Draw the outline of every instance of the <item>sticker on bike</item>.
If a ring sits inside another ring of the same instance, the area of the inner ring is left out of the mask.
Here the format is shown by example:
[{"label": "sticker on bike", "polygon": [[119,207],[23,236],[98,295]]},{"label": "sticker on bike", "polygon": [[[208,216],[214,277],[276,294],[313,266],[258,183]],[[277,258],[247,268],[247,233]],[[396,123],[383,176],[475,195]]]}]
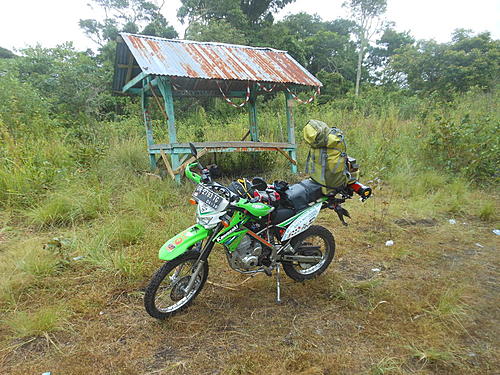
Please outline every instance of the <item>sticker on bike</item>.
[{"label": "sticker on bike", "polygon": [[318,215],[320,211],[321,207],[321,203],[317,203],[309,208],[300,215],[296,220],[292,222],[283,235],[281,240],[285,241],[295,236],[309,228],[312,223]]}]

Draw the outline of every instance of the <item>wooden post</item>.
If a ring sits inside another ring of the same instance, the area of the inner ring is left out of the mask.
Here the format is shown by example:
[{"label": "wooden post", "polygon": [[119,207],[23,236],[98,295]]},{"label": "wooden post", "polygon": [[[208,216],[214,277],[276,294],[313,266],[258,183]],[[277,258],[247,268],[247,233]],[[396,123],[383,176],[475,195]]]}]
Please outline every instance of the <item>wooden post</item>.
[{"label": "wooden post", "polygon": [[[287,118],[288,143],[295,145],[295,127],[292,108],[294,103],[294,100],[291,94],[285,91],[285,103]],[[296,150],[289,150],[289,154],[292,159],[296,161],[297,157]],[[297,163],[291,165],[291,173],[297,173]]]},{"label": "wooden post", "polygon": [[249,117],[250,130],[251,140],[258,143],[259,139],[258,124],[257,118],[256,101],[256,95],[254,90],[252,90],[251,93],[248,103]]},{"label": "wooden post", "polygon": [[152,124],[150,115],[148,111],[148,98],[145,91],[146,91],[147,79],[143,80],[143,87],[141,91],[141,103],[146,134],[146,138],[149,156],[151,169],[153,172],[156,168],[156,159],[155,155],[151,151],[151,147],[154,143]]},{"label": "wooden post", "polygon": [[[175,126],[174,105],[173,101],[172,88],[171,84],[167,78],[163,77],[158,77],[159,82],[158,86],[163,96],[165,104],[165,108],[168,119],[167,121],[168,125],[169,143],[173,145],[177,143],[176,130]],[[175,153],[175,148],[172,148],[171,158],[172,164],[172,169],[175,170],[180,166],[179,159],[179,155]],[[178,173],[175,177],[176,182],[180,183],[180,176]]]}]

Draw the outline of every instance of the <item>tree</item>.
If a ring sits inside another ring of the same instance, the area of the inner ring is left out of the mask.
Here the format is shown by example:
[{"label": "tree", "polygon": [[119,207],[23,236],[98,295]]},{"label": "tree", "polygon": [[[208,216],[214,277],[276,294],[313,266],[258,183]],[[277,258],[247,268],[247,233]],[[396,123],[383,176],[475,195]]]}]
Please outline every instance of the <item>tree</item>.
[{"label": "tree", "polygon": [[362,66],[366,51],[370,41],[376,32],[379,31],[383,24],[381,16],[386,10],[387,4],[387,0],[348,0],[343,3],[344,7],[349,8],[352,17],[355,21],[356,25],[354,29],[354,33],[358,42],[358,53],[357,70],[355,88],[355,95],[359,96],[359,89],[362,71]]},{"label": "tree", "polygon": [[185,36],[187,39],[205,42],[216,42],[236,44],[248,44],[248,40],[242,32],[234,27],[228,22],[225,20],[210,20],[207,24],[193,23],[186,32]]},{"label": "tree", "polygon": [[7,49],[6,48],[0,47],[0,59],[16,58],[15,57],[17,56],[14,53]]},{"label": "tree", "polygon": [[79,25],[87,36],[102,48],[110,41],[116,40],[119,32],[140,33],[170,38],[174,38],[178,36],[174,28],[170,26],[165,18],[161,13],[162,5],[158,5],[153,2],[145,0],[92,0],[93,4],[104,11],[104,20],[88,19],[80,20]]},{"label": "tree", "polygon": [[249,39],[251,34],[255,33],[258,28],[273,24],[274,20],[273,13],[296,0],[181,0],[182,4],[178,11],[178,19],[183,23],[188,23],[188,27],[186,30],[186,36],[191,35],[190,28],[196,27],[198,35],[207,26],[212,29],[214,21],[223,21],[231,26],[231,30],[237,30],[244,34]]},{"label": "tree", "polygon": [[41,97],[46,101],[49,112],[52,116],[57,117],[68,126],[80,120],[84,121],[97,118],[104,112],[103,108],[110,97],[106,89],[111,81],[111,70],[99,64],[96,58],[86,53],[76,51],[69,41],[68,43],[52,48],[44,48],[40,46],[33,47],[22,50],[22,56],[16,59],[11,68],[21,83],[28,84]]},{"label": "tree", "polygon": [[464,93],[473,87],[478,87],[484,90],[491,89],[497,85],[500,74],[500,40],[492,40],[490,33],[481,33],[474,36],[471,31],[463,30],[458,30],[453,34],[452,42],[440,44],[432,40],[428,41],[419,41],[415,46],[409,45],[399,49],[397,54],[392,57],[390,67],[400,78],[400,83],[419,93],[426,94],[436,93],[445,98],[449,98],[456,92]]},{"label": "tree", "polygon": [[[339,19],[332,21],[324,21],[317,15],[311,15],[304,13],[287,16],[283,21],[276,24],[277,27],[281,26],[284,30],[279,30],[280,38],[274,41],[286,40],[285,36],[294,40],[293,44],[289,42],[289,47],[278,44],[273,44],[278,48],[282,48],[288,50],[290,54],[308,69],[311,73],[316,74],[321,71],[332,73],[339,73],[345,80],[354,82],[355,76],[353,67],[356,62],[356,54],[355,45],[350,39],[350,35],[355,24],[349,20]],[[265,32],[272,38],[274,34]],[[295,55],[297,51],[301,53],[297,56]]]},{"label": "tree", "polygon": [[393,84],[395,80],[389,67],[392,56],[396,55],[401,48],[414,45],[415,39],[407,32],[399,32],[393,29],[393,25],[389,25],[384,31],[376,43],[376,47],[369,48],[368,64],[377,81],[383,84]]}]

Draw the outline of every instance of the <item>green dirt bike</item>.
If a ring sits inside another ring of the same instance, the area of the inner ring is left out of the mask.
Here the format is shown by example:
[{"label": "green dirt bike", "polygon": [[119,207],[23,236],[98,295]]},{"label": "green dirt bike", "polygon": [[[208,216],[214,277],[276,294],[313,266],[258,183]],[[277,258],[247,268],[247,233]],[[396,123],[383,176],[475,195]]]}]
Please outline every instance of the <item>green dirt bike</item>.
[{"label": "green dirt bike", "polygon": [[[253,193],[254,197],[231,186],[227,187],[213,181],[210,172],[197,161],[186,168],[185,175],[197,184],[193,197],[193,203],[197,204],[196,215],[197,223],[167,241],[159,250],[159,258],[166,262],[154,275],[145,291],[144,303],[147,313],[156,319],[164,319],[186,308],[201,291],[207,279],[209,268],[207,260],[215,244],[223,244],[230,267],[243,274],[265,273],[270,277],[275,270],[277,283],[277,302],[280,303],[280,267],[292,280],[301,281],[312,279],[325,271],[334,257],[335,245],[333,234],[324,227],[312,224],[322,208],[334,209],[345,226],[344,217],[350,214],[340,205],[355,192],[361,195],[363,200],[370,196],[372,190],[360,184],[349,187],[335,196],[323,196],[320,185],[308,179],[288,187],[286,183],[269,186],[263,179],[255,178],[249,188]],[[202,171],[200,175],[190,170],[196,166]],[[193,156],[197,156],[196,149],[191,145]]]}]

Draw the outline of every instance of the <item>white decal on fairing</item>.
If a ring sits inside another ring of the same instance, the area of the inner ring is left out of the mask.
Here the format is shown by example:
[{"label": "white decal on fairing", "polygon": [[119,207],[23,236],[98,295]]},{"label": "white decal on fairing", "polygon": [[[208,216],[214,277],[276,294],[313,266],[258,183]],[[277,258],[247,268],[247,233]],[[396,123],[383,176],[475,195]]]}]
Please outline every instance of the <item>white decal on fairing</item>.
[{"label": "white decal on fairing", "polygon": [[285,232],[281,240],[281,241],[285,241],[293,237],[309,228],[313,221],[315,220],[319,213],[321,208],[322,203],[318,203],[313,206],[309,208],[301,215],[294,221],[292,222]]}]

